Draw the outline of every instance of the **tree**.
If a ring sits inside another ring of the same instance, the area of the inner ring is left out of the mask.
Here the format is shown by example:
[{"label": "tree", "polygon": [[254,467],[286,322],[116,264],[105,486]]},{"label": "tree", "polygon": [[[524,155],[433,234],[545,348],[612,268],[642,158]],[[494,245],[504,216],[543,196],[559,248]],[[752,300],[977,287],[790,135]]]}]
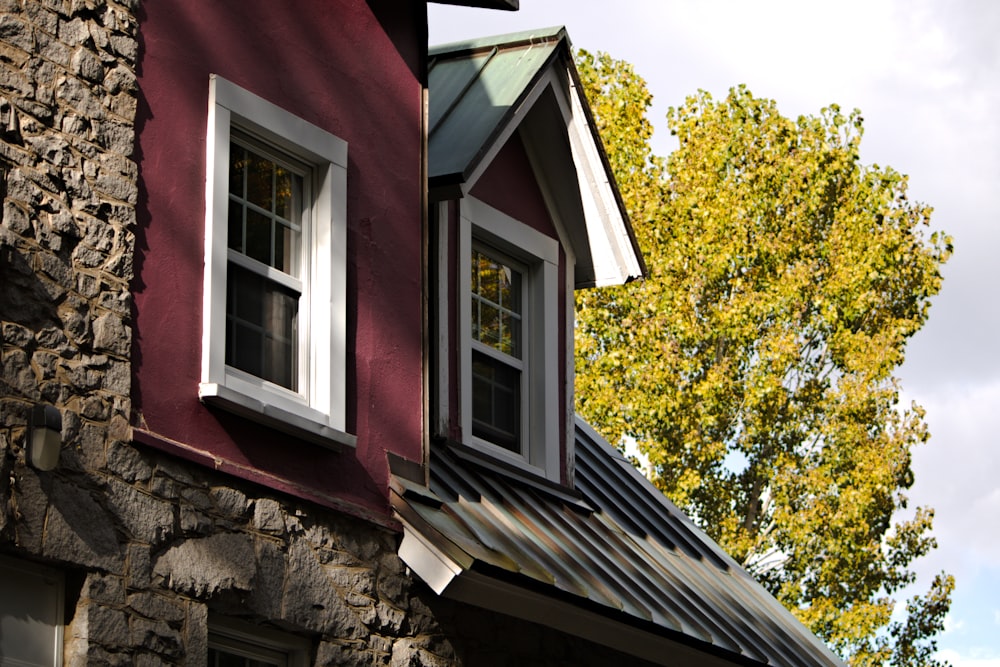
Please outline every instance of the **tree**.
[{"label": "tree", "polygon": [[722,102],[702,91],[668,113],[668,125],[680,144],[666,161],[652,154],[646,113],[652,97],[629,64],[581,51],[577,66],[649,269],[649,278],[621,287],[579,294],[576,349],[578,410],[614,443],[632,438],[653,467],[652,480],[811,629],[854,665],[933,665],[934,642],[949,607],[953,579],[943,573],[893,619],[894,596],[916,580],[909,564],[936,546],[930,533],[933,510],[921,507],[908,515],[905,491],[912,483],[910,448],[929,439],[922,408],[899,406],[900,383],[892,374],[903,361],[905,342],[926,322],[930,298],[941,289],[940,268],[952,251],[949,237],[927,231],[931,208],[907,199],[907,178],[892,169],[860,165],[861,115],[830,106],[816,116],[782,117],[773,101],[756,98],[744,87],[733,88]]}]

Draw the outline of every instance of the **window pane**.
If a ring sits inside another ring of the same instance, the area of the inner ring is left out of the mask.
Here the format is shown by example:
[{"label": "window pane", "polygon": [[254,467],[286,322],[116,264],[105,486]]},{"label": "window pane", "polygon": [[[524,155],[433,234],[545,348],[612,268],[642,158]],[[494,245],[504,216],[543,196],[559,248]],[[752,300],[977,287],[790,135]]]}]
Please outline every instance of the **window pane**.
[{"label": "window pane", "polygon": [[238,202],[230,200],[229,204],[228,221],[228,247],[242,253],[245,252],[244,247],[243,207]]},{"label": "window pane", "polygon": [[284,224],[277,223],[274,227],[274,248],[273,267],[291,275],[298,275],[298,268],[297,263],[299,234]]},{"label": "window pane", "polygon": [[230,168],[229,247],[245,254],[255,260],[297,277],[299,270],[300,235],[303,177],[278,163],[239,144],[232,142]]},{"label": "window pane", "polygon": [[275,173],[275,214],[287,220],[294,220],[293,207],[293,190],[295,179],[293,174],[280,166],[276,164]]},{"label": "window pane", "polygon": [[521,453],[520,422],[521,371],[481,352],[473,351],[472,355],[473,407],[472,422],[474,435],[514,452]]},{"label": "window pane", "polygon": [[504,289],[502,296],[501,305],[506,309],[515,314],[519,315],[522,313],[521,294],[522,294],[521,285],[522,277],[520,273],[508,267],[504,267],[504,273],[502,282]]},{"label": "window pane", "polygon": [[248,210],[246,214],[246,238],[244,254],[267,265],[273,265],[271,259],[271,219],[267,216],[253,210]]},{"label": "window pane", "polygon": [[263,337],[262,330],[258,327],[252,327],[235,321],[232,327],[233,337],[230,345],[227,349],[228,364],[259,377],[264,377],[262,366],[263,354]]},{"label": "window pane", "polygon": [[520,357],[520,321],[515,316],[508,313],[502,313],[500,320],[500,336],[496,348],[514,357]]},{"label": "window pane", "polygon": [[266,335],[267,348],[264,356],[266,367],[263,375],[266,379],[294,390],[296,365],[295,348],[297,296],[281,290],[272,290],[268,295],[269,321],[275,329]]},{"label": "window pane", "polygon": [[272,192],[275,163],[250,151],[247,151],[248,157],[247,164],[246,187],[245,200],[268,211],[272,211]]},{"label": "window pane", "polygon": [[246,163],[246,150],[241,146],[237,144],[230,144],[230,192],[242,197],[244,190],[244,178]]},{"label": "window pane", "polygon": [[520,272],[503,262],[490,257],[481,251],[474,250],[472,254],[471,303],[471,329],[473,338],[517,359],[522,357],[520,342],[522,321],[522,277]]},{"label": "window pane", "polygon": [[497,309],[486,303],[480,303],[481,315],[479,338],[480,341],[497,349],[501,349],[499,344],[500,340],[500,314]]},{"label": "window pane", "polygon": [[478,270],[480,282],[480,296],[496,305],[500,305],[500,298],[502,271],[502,267],[484,255],[477,253],[478,257]]},{"label": "window pane", "polygon": [[252,272],[234,266],[230,266],[228,282],[230,296],[228,301],[230,310],[236,319],[259,328],[264,325],[263,310],[263,288],[264,278]]},{"label": "window pane", "polygon": [[248,270],[229,264],[228,275],[226,364],[297,392],[298,359],[297,352],[297,322],[299,294]]}]

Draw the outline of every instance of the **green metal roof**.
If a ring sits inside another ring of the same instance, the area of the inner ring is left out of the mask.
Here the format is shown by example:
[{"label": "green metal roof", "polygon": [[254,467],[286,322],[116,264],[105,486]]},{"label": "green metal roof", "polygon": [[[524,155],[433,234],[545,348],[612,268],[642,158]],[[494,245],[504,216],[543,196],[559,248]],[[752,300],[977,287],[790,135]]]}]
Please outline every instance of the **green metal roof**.
[{"label": "green metal roof", "polygon": [[564,28],[559,27],[449,44],[430,49],[429,79],[430,99],[428,148],[431,186],[464,181],[493,144],[532,89],[532,85],[562,49],[568,56],[569,44]]},{"label": "green metal roof", "polygon": [[[499,470],[484,459],[472,458],[446,445],[432,444],[429,488],[395,479],[391,503],[408,530],[400,555],[435,591],[484,606],[498,603],[503,584],[512,588],[515,602],[500,610],[597,641],[658,664],[841,667],[845,664],[692,522],[605,440],[579,418],[576,422],[576,496]],[[414,538],[427,545],[445,567],[436,569],[416,551],[406,551]],[[619,623],[604,634],[598,617]],[[546,599],[569,605],[545,607]],[[485,580],[489,585],[469,588]]]},{"label": "green metal roof", "polygon": [[503,144],[515,133],[532,149],[536,177],[546,182],[552,211],[565,225],[576,259],[575,287],[618,284],[645,274],[645,265],[576,73],[567,32],[559,26],[486,38],[467,40],[429,49],[429,109],[428,152],[429,186],[435,199],[465,197]]}]

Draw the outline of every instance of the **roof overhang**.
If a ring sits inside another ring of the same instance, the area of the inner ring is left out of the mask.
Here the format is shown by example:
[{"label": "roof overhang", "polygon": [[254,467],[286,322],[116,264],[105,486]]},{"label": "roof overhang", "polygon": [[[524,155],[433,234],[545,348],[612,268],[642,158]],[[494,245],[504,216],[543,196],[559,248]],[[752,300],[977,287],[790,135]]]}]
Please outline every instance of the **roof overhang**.
[{"label": "roof overhang", "polygon": [[645,478],[623,456],[580,419],[576,420],[576,488],[554,491],[550,485],[467,456],[461,447],[433,441],[430,446],[430,472],[427,484],[393,475],[389,497],[396,517],[404,529],[398,555],[435,594],[525,620],[588,639],[657,664],[727,665],[796,665],[800,667],[842,667],[843,663]]},{"label": "roof overhang", "polygon": [[500,10],[515,11],[519,10],[519,0],[429,0],[436,4],[458,5],[477,8],[496,9]]},{"label": "roof overhang", "polygon": [[682,664],[694,667],[731,667],[735,665],[752,663],[734,662],[653,632],[637,628],[634,622],[629,623],[611,618],[608,614],[586,609],[576,604],[474,570],[472,559],[456,559],[439,549],[408,523],[403,521],[404,533],[398,554],[405,564],[438,595],[534,623],[608,647],[628,655],[657,664],[671,665]]},{"label": "roof overhang", "polygon": [[575,68],[565,30],[557,28],[484,40],[459,43],[432,49],[429,82],[431,101],[429,144],[431,200],[459,198],[468,195],[508,140],[519,133],[553,219],[576,261],[574,282],[577,288],[621,284],[645,274],[645,266]]}]

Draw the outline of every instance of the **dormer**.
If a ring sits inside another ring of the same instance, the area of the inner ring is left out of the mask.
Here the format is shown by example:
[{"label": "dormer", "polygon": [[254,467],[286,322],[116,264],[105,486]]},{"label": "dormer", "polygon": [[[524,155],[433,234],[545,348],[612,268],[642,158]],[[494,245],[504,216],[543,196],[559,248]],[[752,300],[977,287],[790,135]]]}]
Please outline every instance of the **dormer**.
[{"label": "dormer", "polygon": [[432,396],[433,434],[463,456],[550,484],[571,488],[573,464],[573,290],[624,283],[645,273],[643,262],[582,90],[565,30],[557,28],[440,46],[429,53],[429,191],[431,204],[432,282],[436,285],[431,312],[437,336],[432,352]]}]

